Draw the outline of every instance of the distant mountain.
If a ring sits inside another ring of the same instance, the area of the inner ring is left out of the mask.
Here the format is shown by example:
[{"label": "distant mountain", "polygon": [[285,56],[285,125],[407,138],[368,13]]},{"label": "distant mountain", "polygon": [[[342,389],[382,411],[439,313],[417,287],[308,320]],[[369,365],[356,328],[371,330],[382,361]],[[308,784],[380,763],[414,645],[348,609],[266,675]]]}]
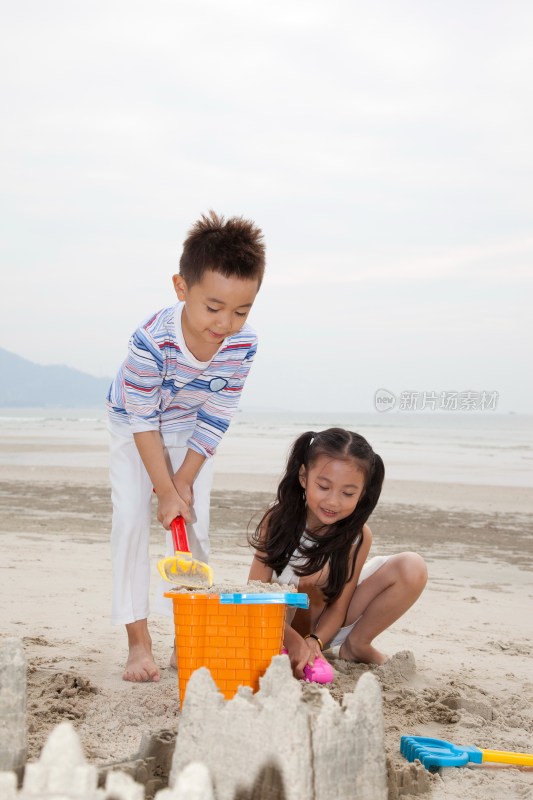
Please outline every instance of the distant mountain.
[{"label": "distant mountain", "polygon": [[98,378],[72,368],[58,365],[42,366],[18,356],[0,347],[0,407],[90,407],[103,405],[111,380],[110,378]]}]

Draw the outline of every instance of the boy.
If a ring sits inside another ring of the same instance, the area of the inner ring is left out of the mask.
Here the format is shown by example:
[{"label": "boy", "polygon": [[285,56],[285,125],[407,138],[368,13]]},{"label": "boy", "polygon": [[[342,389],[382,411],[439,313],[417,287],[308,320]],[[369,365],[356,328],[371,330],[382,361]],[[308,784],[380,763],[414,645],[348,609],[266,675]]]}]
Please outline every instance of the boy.
[{"label": "boy", "polygon": [[[148,554],[152,490],[157,494],[157,518],[167,531],[174,517],[182,515],[188,524],[189,543],[194,557],[206,563],[209,552],[209,506],[214,453],[238,406],[241,392],[256,351],[257,336],[246,320],[261,284],[265,265],[265,251],[262,232],[251,222],[238,217],[226,220],[212,212],[194,224],[184,243],[179,274],[172,277],[179,303],[156,313],[131,336],[128,355],[111,386],[107,400],[111,436],[110,467],[113,509],[111,541],[113,572],[112,622],[126,625],[129,653],[123,679],[131,681],[159,681],[160,674],[154,660],[147,624],[150,566]],[[160,596],[157,610],[170,615],[169,601]]]}]

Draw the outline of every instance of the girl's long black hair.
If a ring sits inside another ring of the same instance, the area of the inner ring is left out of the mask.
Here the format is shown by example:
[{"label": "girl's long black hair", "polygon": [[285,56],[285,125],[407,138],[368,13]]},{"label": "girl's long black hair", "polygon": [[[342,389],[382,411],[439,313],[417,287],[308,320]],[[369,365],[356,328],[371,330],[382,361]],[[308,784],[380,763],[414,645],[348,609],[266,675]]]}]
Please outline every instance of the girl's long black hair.
[{"label": "girl's long black hair", "polygon": [[[381,491],[385,472],[382,459],[361,435],[339,428],[331,428],[318,433],[309,431],[299,436],[293,445],[289,455],[285,473],[280,482],[274,504],[266,511],[250,540],[260,559],[279,576],[297,548],[307,561],[293,570],[300,576],[310,575],[320,571],[329,561],[329,574],[327,584],[323,589],[327,602],[332,603],[340,594],[345,584],[353,575],[357,554],[362,541],[362,529],[377,504]],[[336,523],[324,526],[314,533],[306,532],[307,542],[300,542],[306,526],[307,511],[305,494],[300,483],[299,472],[303,464],[307,473],[320,455],[327,455],[334,459],[355,460],[365,474],[365,484],[363,492],[352,514]],[[355,541],[356,545],[352,559],[349,555]]]}]

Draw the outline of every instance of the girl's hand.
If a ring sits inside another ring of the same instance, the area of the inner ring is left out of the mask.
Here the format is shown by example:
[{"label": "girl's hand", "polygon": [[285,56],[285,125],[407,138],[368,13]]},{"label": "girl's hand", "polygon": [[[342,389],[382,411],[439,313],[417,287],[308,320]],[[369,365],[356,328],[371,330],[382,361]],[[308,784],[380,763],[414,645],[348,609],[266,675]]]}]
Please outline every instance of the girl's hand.
[{"label": "girl's hand", "polygon": [[314,662],[315,658],[320,657],[322,653],[320,646],[316,639],[309,637],[304,640],[308,646],[309,650],[311,654],[311,660],[307,661],[311,666]]},{"label": "girl's hand", "polygon": [[291,642],[288,646],[286,645],[290,661],[294,676],[299,679],[304,679],[304,669],[307,664],[313,665],[316,656],[311,651],[311,649],[308,645],[309,640],[299,637],[296,640]]}]

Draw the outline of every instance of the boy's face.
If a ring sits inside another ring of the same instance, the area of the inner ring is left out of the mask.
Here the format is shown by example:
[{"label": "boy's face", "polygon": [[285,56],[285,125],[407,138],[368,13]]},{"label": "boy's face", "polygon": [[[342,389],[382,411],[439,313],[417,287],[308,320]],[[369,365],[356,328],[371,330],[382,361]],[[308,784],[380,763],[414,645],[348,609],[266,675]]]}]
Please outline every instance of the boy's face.
[{"label": "boy's face", "polygon": [[[187,345],[195,355],[195,349],[202,353],[211,346],[215,352],[226,337],[239,331],[245,323],[258,291],[258,281],[254,279],[241,279],[234,277],[227,277],[215,271],[209,270],[204,273],[202,280],[189,287],[181,275],[173,275],[174,287],[179,300],[185,301],[182,318],[182,327]],[[202,356],[197,356],[202,360]]]}]

